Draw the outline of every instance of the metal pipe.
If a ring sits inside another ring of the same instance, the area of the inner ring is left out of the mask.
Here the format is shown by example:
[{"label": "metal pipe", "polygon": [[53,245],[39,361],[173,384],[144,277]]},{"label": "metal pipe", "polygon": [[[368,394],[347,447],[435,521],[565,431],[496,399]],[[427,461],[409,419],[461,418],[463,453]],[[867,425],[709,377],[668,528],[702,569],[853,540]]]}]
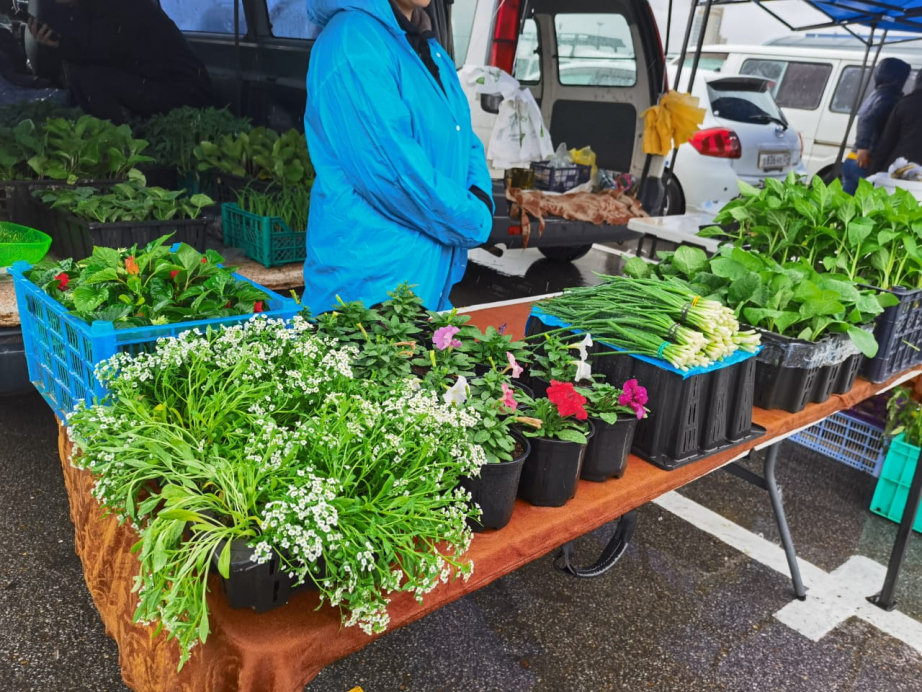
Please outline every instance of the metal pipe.
[{"label": "metal pipe", "polygon": [[856,92],[845,133],[839,148],[837,157],[834,166],[833,177],[838,178],[841,173],[842,164],[849,135],[861,103],[862,92],[860,88],[863,83],[871,48],[873,44],[874,37],[876,29],[876,24],[871,26],[871,32],[867,43],[862,66],[862,70],[858,85],[859,89]]},{"label": "metal pipe", "polygon": [[698,38],[695,55],[693,61],[687,92],[691,93],[693,88],[698,68],[708,21],[709,21],[713,0],[706,0],[706,4]]},{"label": "metal pipe", "polygon": [[242,69],[240,49],[240,0],[234,0],[234,33],[236,86],[235,105],[236,114],[239,118],[243,115],[242,110]]},{"label": "metal pipe", "polygon": [[914,522],[922,502],[922,453],[921,451],[910,487],[903,514],[889,562],[883,590],[879,595],[869,600],[885,610],[893,610],[896,605],[896,589],[900,573],[907,554]]},{"label": "metal pipe", "polygon": [[690,11],[686,27],[675,80],[675,87],[678,88],[681,78],[687,53],[695,12],[697,8],[697,0],[690,0]]}]

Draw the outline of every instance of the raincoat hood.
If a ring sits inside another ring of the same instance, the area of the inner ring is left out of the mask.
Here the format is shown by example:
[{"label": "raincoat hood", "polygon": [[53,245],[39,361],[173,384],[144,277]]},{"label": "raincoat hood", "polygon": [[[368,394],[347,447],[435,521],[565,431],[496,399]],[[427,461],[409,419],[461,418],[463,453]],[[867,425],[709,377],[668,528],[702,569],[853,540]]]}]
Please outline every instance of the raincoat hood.
[{"label": "raincoat hood", "polygon": [[343,11],[358,11],[363,12],[377,19],[394,32],[401,33],[400,28],[394,15],[394,11],[389,0],[307,0],[307,14],[310,21],[322,27],[326,26],[336,13]]},{"label": "raincoat hood", "polygon": [[902,89],[911,71],[911,67],[908,63],[896,58],[889,57],[882,60],[878,65],[874,74],[875,88],[897,88]]}]

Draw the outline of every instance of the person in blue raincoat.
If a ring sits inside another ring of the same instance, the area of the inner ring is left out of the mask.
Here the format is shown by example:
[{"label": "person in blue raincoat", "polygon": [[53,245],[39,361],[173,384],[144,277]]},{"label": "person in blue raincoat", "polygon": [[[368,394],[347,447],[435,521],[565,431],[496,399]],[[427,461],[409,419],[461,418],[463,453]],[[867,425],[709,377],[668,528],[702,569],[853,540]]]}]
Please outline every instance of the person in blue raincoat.
[{"label": "person in blue raincoat", "polygon": [[470,111],[451,58],[435,39],[425,9],[430,0],[307,0],[308,19],[323,28],[311,51],[307,81],[306,138],[317,177],[312,189],[302,301],[316,314],[335,308],[338,298],[373,305],[387,300],[387,293],[403,282],[414,284],[426,307],[433,310],[449,308],[449,291],[464,275],[468,249],[484,243],[492,227],[491,183],[482,144],[472,130]]}]

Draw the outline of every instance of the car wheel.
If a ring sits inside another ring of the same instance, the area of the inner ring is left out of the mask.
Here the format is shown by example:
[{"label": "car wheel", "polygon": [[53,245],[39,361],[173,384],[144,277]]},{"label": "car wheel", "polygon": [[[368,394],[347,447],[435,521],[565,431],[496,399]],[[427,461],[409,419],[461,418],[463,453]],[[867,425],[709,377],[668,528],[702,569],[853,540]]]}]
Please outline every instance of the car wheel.
[{"label": "car wheel", "polygon": [[592,249],[592,245],[580,245],[582,246],[560,247],[542,247],[538,250],[548,259],[555,262],[566,263],[574,261],[585,256]]},{"label": "car wheel", "polygon": [[679,183],[674,176],[670,174],[665,177],[664,181],[665,195],[663,209],[663,216],[676,215],[680,215],[685,213],[685,201],[683,192]]}]

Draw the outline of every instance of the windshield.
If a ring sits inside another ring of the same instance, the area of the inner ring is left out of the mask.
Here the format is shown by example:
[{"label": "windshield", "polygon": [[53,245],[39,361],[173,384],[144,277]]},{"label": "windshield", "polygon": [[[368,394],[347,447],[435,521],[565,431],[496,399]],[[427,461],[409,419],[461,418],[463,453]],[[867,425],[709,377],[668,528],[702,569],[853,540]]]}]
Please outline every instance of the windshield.
[{"label": "windshield", "polygon": [[772,122],[787,125],[786,119],[770,92],[770,83],[764,80],[744,79],[723,79],[708,82],[707,87],[713,113],[716,117],[737,122],[767,123]]}]

